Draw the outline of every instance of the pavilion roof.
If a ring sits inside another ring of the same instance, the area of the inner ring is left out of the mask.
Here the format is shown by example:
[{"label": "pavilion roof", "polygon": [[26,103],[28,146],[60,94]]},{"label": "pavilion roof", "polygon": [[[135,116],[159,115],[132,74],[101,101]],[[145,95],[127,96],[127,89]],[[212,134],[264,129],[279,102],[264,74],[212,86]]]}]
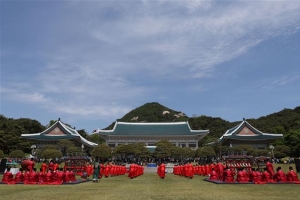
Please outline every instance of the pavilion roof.
[{"label": "pavilion roof", "polygon": [[92,147],[98,146],[98,144],[91,142],[84,138],[74,129],[70,127],[58,120],[51,126],[47,129],[40,133],[26,134],[22,134],[21,137],[25,139],[40,141],[56,141],[64,139],[74,139],[78,141],[87,146]]},{"label": "pavilion roof", "polygon": [[246,141],[253,140],[253,141],[260,140],[272,140],[276,139],[283,138],[283,134],[265,133],[262,132],[253,127],[252,125],[245,120],[244,119],[241,123],[236,126],[232,128],[227,130],[219,140],[219,142],[225,142],[225,141],[230,139],[233,140],[248,140]]},{"label": "pavilion roof", "polygon": [[192,130],[189,125],[188,122],[178,122],[156,123],[147,123],[141,122],[135,123],[123,122],[119,122],[117,121],[114,126],[115,127],[111,130],[100,130],[97,132],[101,135],[115,135],[136,136],[142,136],[153,135],[166,136],[170,135],[174,136],[175,135],[182,136],[195,135],[199,135],[203,136],[203,137],[209,133],[209,130]]}]

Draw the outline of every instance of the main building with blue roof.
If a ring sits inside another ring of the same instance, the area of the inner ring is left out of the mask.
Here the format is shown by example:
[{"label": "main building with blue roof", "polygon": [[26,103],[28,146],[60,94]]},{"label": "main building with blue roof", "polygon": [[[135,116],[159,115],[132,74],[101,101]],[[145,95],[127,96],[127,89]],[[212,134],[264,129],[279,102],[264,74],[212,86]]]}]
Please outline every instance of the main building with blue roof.
[{"label": "main building with blue roof", "polygon": [[189,147],[194,149],[198,148],[198,141],[205,137],[209,132],[209,130],[192,130],[187,122],[178,122],[156,123],[134,122],[122,122],[116,121],[113,130],[97,130],[98,134],[106,140],[106,144],[110,147],[115,147],[121,144],[131,144],[139,142],[143,143],[147,146],[155,146],[156,143],[161,140],[167,140],[171,143],[177,146],[182,147]]}]

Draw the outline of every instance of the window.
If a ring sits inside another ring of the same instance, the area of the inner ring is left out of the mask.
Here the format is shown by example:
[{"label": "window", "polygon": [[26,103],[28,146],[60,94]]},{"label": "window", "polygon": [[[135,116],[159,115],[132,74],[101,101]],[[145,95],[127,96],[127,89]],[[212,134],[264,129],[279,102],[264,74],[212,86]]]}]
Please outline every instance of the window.
[{"label": "window", "polygon": [[190,146],[188,147],[192,148],[196,148],[196,144],[194,143],[188,145]]},{"label": "window", "polygon": [[115,144],[108,144],[109,147],[115,147]]}]

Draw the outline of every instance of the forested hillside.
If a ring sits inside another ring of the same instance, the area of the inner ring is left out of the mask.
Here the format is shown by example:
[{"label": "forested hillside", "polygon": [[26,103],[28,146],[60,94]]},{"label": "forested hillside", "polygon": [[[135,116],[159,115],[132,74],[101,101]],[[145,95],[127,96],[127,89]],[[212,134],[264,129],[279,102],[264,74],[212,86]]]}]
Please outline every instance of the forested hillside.
[{"label": "forested hillside", "polygon": [[[220,137],[225,133],[227,129],[231,128],[240,123],[242,121],[230,122],[218,117],[212,117],[203,115],[190,117],[186,116],[183,111],[176,111],[166,107],[156,102],[151,103],[147,103],[131,111],[118,120],[124,122],[169,122],[188,121],[192,129],[199,130],[207,129],[211,132],[201,141],[200,145],[203,145],[204,143],[214,141]],[[275,145],[285,145],[289,147],[292,155],[298,155],[300,151],[300,106],[293,109],[284,109],[281,111],[255,119],[246,119],[249,123],[262,132],[271,133],[280,133],[284,134],[284,141],[277,141]],[[25,152],[30,152],[30,147],[31,143],[20,138],[21,134],[26,133],[35,133],[40,132],[46,129],[46,127],[42,125],[36,120],[24,118],[18,119],[7,118],[0,114],[0,149],[7,154],[12,150],[19,149]],[[96,134],[89,135],[84,130],[80,130],[79,133],[84,137],[96,143],[101,143],[102,139]],[[113,123],[105,129],[112,129],[115,123]],[[49,124],[50,126],[55,121],[51,120]]]}]

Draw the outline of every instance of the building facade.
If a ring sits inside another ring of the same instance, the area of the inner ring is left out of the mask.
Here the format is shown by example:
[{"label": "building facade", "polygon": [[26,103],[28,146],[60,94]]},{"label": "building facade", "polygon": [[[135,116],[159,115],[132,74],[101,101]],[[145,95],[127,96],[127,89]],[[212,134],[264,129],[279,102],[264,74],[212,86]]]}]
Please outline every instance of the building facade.
[{"label": "building facade", "polygon": [[98,134],[106,140],[106,144],[110,147],[115,147],[121,144],[131,144],[140,142],[145,144],[145,146],[155,146],[158,141],[163,140],[167,140],[176,146],[183,147],[187,147],[195,149],[199,148],[198,147],[198,141],[204,137],[210,132],[207,130],[192,130],[187,122],[180,122],[158,123],[137,123],[120,122],[116,121],[113,130],[97,130]]}]

